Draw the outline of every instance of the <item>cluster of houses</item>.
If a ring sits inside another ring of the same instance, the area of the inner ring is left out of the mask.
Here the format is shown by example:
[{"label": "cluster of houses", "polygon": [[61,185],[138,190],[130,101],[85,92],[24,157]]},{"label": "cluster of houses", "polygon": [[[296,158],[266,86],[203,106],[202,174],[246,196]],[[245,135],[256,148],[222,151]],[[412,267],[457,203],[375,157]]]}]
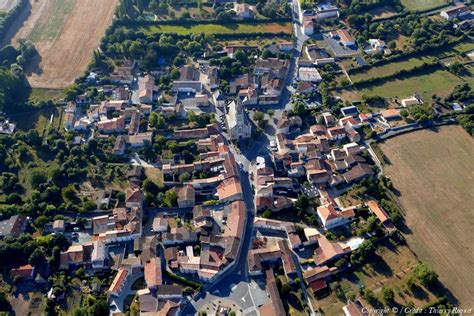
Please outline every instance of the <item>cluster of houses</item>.
[{"label": "cluster of houses", "polygon": [[[107,292],[110,298],[111,305],[124,297],[134,281],[143,275],[147,287],[138,291],[141,313],[163,312],[169,309],[177,312],[184,302],[184,286],[177,284],[164,276],[166,271],[200,282],[208,282],[219,278],[222,273],[234,265],[239,256],[247,218],[247,210],[244,202],[238,167],[232,154],[219,136],[211,135],[208,141],[206,154],[216,171],[215,175],[208,179],[191,180],[180,184],[171,184],[176,191],[178,207],[160,212],[155,217],[144,219],[143,201],[144,195],[139,186],[139,181],[126,190],[124,206],[114,208],[109,214],[93,217],[88,226],[92,239],[88,241],[75,243],[60,254],[60,268],[67,270],[83,267],[90,273],[99,273],[106,270],[116,271],[115,277]],[[205,196],[213,191],[218,198],[218,202],[210,205],[205,205],[197,201],[196,196]],[[57,221],[52,224],[52,230],[56,233],[64,232],[64,221]],[[182,209],[193,217],[188,221],[176,214]],[[6,222],[5,227],[14,226]],[[165,171],[171,169],[163,165]]]}]

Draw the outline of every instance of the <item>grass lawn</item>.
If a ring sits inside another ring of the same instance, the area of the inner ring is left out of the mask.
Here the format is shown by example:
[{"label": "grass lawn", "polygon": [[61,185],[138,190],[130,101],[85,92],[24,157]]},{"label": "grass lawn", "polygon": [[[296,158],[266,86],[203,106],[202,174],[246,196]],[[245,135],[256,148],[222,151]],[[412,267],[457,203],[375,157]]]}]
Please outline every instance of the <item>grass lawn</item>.
[{"label": "grass lawn", "polygon": [[30,93],[29,100],[35,102],[52,100],[53,101],[58,101],[64,99],[65,95],[64,90],[60,89],[49,89],[37,88],[33,88]]},{"label": "grass lawn", "polygon": [[31,111],[24,112],[19,114],[14,114],[10,115],[17,124],[17,128],[21,130],[26,131],[30,129],[36,129],[38,133],[42,133],[49,123],[52,115],[53,115],[53,127],[58,128],[60,124],[60,108],[48,108],[44,109],[39,109]]},{"label": "grass lawn", "polygon": [[405,60],[398,62],[394,62],[390,63],[377,67],[373,67],[368,69],[364,72],[360,72],[350,76],[354,83],[355,82],[372,78],[373,77],[383,77],[388,76],[394,73],[403,69],[409,69],[414,67],[419,66],[424,63],[432,62],[434,60],[433,56],[424,56],[420,57],[415,57]]},{"label": "grass lawn", "polygon": [[448,3],[447,2],[446,0],[401,0],[402,5],[404,6],[410,11],[426,10],[432,8]]},{"label": "grass lawn", "polygon": [[51,40],[57,37],[61,32],[67,17],[71,12],[74,7],[76,0],[53,0],[52,7],[54,9],[49,12],[48,16],[41,19],[37,23],[28,38],[30,40],[34,42],[38,42],[42,40]]},{"label": "grass lawn", "polygon": [[369,88],[365,88],[359,91],[359,95],[375,96],[379,96],[387,98],[404,98],[412,95],[416,92],[420,93],[425,99],[429,99],[434,94],[443,97],[448,96],[455,86],[464,82],[465,81],[445,70],[438,70],[431,73],[416,76],[400,80],[400,79],[388,81],[380,85],[375,85]]},{"label": "grass lawn", "polygon": [[146,34],[163,33],[176,33],[180,35],[184,35],[192,33],[217,34],[246,33],[263,33],[261,32],[275,33],[284,32],[291,35],[292,29],[290,23],[264,23],[258,24],[236,23],[223,25],[215,24],[200,24],[187,26],[169,25],[142,27],[139,28]]}]

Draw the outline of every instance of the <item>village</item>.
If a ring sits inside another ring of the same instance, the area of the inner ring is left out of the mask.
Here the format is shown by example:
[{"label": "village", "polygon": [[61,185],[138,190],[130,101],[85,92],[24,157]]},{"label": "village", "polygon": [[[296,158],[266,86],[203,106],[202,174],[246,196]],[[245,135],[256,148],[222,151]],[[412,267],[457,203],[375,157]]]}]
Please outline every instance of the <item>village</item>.
[{"label": "village", "polygon": [[[322,315],[320,301],[337,290],[339,279],[373,256],[378,243],[405,244],[399,227],[404,225],[400,208],[395,201],[391,180],[383,171],[387,160],[376,141],[432,126],[457,124],[453,115],[466,109],[469,102],[439,102],[427,111],[425,106],[433,101],[414,87],[410,93],[386,98],[364,97],[364,101],[352,101],[343,96],[345,87],[359,84],[345,67],[349,63],[368,68],[368,59],[392,55],[393,48],[379,38],[370,38],[362,48],[348,27],[339,27],[340,8],[331,4],[309,6],[293,0],[290,6],[293,37],[261,47],[258,43],[227,43],[218,51],[190,56],[178,66],[163,63],[150,69],[133,58],[120,60],[109,73],[93,68],[82,78],[81,90],[62,103],[61,129],[79,145],[97,141],[110,142],[108,163],[126,167],[126,188],[122,190],[105,188],[93,195],[92,208],[72,220],[58,219],[45,223],[40,237],[64,236],[69,246],[59,252],[59,270],[69,275],[80,273],[107,281],[87,291],[105,292],[110,313],[120,315],[134,307],[143,315],[290,315],[297,305],[303,315]],[[8,274],[17,282],[45,284],[50,276],[48,263],[29,264],[12,268]],[[341,316],[367,315],[373,296],[361,286],[358,293],[345,296],[343,307],[337,310]],[[15,215],[0,222],[0,238],[17,237],[30,230],[34,220],[25,215]],[[440,11],[439,17],[451,23],[454,19],[456,29],[469,29],[472,14],[468,5],[461,4]],[[254,5],[234,2],[231,9],[239,19],[252,20],[257,14]],[[14,134],[16,124],[7,117],[0,126],[1,134]],[[59,303],[67,299],[62,292],[49,285],[48,298]],[[330,84],[332,89],[332,105],[327,101]],[[393,290],[388,289],[386,295],[393,298]]]}]

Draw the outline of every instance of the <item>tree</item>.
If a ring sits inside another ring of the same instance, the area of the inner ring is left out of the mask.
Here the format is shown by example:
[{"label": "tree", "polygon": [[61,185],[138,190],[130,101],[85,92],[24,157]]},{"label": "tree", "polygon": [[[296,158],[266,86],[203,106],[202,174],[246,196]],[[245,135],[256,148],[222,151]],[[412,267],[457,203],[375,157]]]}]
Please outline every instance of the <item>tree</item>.
[{"label": "tree", "polygon": [[402,109],[400,112],[400,115],[404,118],[406,119],[409,115],[409,113],[406,109]]},{"label": "tree", "polygon": [[431,285],[432,285],[437,281],[438,277],[436,273],[428,264],[420,262],[413,269],[413,271],[422,284],[426,286]]},{"label": "tree", "polygon": [[263,218],[270,218],[272,214],[272,213],[269,209],[265,209],[262,215]]},{"label": "tree", "polygon": [[33,188],[38,188],[39,186],[47,181],[47,177],[43,170],[37,169],[35,169],[31,171],[30,176],[30,183]]},{"label": "tree", "polygon": [[387,304],[392,304],[394,300],[394,291],[390,288],[384,285],[382,288],[382,297],[383,301]]},{"label": "tree", "polygon": [[28,262],[33,266],[38,266],[44,263],[45,261],[45,256],[43,252],[40,248],[36,248],[33,252],[29,257]]},{"label": "tree", "polygon": [[5,312],[7,312],[11,310],[11,306],[10,303],[7,298],[7,294],[5,292],[1,291],[0,294],[0,311]]},{"label": "tree", "polygon": [[170,189],[165,192],[164,200],[163,201],[165,205],[169,207],[173,207],[177,206],[177,202],[178,196],[176,190],[172,189]]},{"label": "tree", "polygon": [[185,182],[190,180],[191,179],[191,175],[187,172],[185,172],[179,175],[179,181],[181,182]]},{"label": "tree", "polygon": [[61,190],[61,194],[64,200],[69,202],[73,202],[77,200],[77,196],[75,188],[73,184],[71,184],[65,187]]},{"label": "tree", "polygon": [[299,101],[296,101],[293,107],[293,112],[297,115],[299,116],[303,116],[306,112],[306,108],[303,102]]}]

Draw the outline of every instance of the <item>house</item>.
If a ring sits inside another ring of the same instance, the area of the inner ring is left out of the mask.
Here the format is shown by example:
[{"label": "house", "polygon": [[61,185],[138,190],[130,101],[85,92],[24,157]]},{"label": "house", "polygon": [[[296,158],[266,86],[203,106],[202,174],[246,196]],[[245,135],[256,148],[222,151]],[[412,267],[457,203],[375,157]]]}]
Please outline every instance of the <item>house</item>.
[{"label": "house", "polygon": [[282,42],[277,45],[279,50],[286,52],[292,51],[294,47],[294,43],[290,41],[286,41],[288,42]]},{"label": "house", "polygon": [[139,189],[131,188],[127,188],[126,193],[125,202],[127,207],[131,208],[136,207],[141,208],[143,200],[143,191]]},{"label": "house", "polygon": [[339,226],[348,224],[355,215],[353,208],[348,208],[340,210],[338,209],[337,205],[331,203],[326,205],[320,206],[317,208],[317,212],[318,216],[322,223],[325,229],[331,229]]},{"label": "house", "polygon": [[346,182],[350,184],[351,183],[356,182],[365,178],[373,177],[375,173],[373,171],[370,167],[370,166],[364,163],[357,163],[353,168],[343,174],[342,175],[342,176]]},{"label": "house", "polygon": [[384,209],[380,207],[380,205],[375,200],[371,200],[367,202],[366,203],[366,204],[369,209],[379,220],[388,230],[390,232],[396,230],[396,229],[391,221],[390,216],[386,213]]},{"label": "house", "polygon": [[347,245],[341,242],[333,242],[328,240],[324,235],[320,234],[318,237],[318,245],[319,247],[315,249],[313,256],[314,263],[318,266],[322,266],[329,262],[333,261],[351,252],[351,248]]},{"label": "house", "polygon": [[321,4],[316,6],[315,10],[316,16],[316,20],[320,21],[322,20],[334,18],[338,18],[339,16],[339,12],[337,7],[330,4]]},{"label": "house", "polygon": [[380,112],[381,119],[386,122],[394,120],[398,120],[401,119],[400,112],[400,110],[396,109],[388,109]]},{"label": "house", "polygon": [[233,176],[221,182],[217,187],[217,194],[219,198],[220,202],[234,201],[242,199],[243,195],[243,193],[241,185],[239,180],[237,177]]},{"label": "house", "polygon": [[444,18],[449,21],[452,21],[453,19],[462,17],[467,15],[471,13],[471,9],[463,4],[462,4],[455,7],[449,8],[440,12],[440,15]]},{"label": "house", "polygon": [[95,240],[93,243],[93,249],[91,255],[91,260],[92,266],[94,270],[99,270],[99,271],[105,268],[106,266],[106,260],[108,256],[106,252],[107,249],[103,241],[99,240]]},{"label": "house", "polygon": [[297,89],[296,88],[296,93],[300,94],[304,94],[311,93],[315,91],[315,88],[312,83],[307,81],[304,81],[299,83]]},{"label": "house", "polygon": [[162,285],[162,280],[161,259],[158,257],[154,257],[149,260],[149,261],[145,263],[144,271],[145,281],[149,289],[155,289],[159,286]]},{"label": "house", "polygon": [[65,221],[63,220],[55,220],[53,223],[53,232],[56,233],[64,233],[65,229]]},{"label": "house", "polygon": [[350,116],[354,118],[355,118],[359,115],[359,111],[357,107],[355,106],[348,106],[340,109],[341,112],[344,117],[346,117]]},{"label": "house", "polygon": [[153,220],[152,226],[153,232],[158,233],[162,232],[166,232],[168,229],[168,219],[161,217],[155,217]]},{"label": "house", "polygon": [[234,11],[237,17],[242,18],[253,18],[254,12],[254,8],[248,4],[244,3],[239,3],[235,2],[234,5],[233,11]]},{"label": "house", "polygon": [[235,54],[239,49],[247,54],[251,52],[252,51],[256,51],[258,48],[258,46],[242,45],[228,45],[224,47],[224,51],[227,55],[228,57],[233,58],[234,58]]},{"label": "house", "polygon": [[349,32],[348,30],[344,29],[338,29],[336,32],[337,36],[339,37],[339,41],[346,47],[355,46],[356,41],[355,40]]},{"label": "house", "polygon": [[408,98],[401,100],[401,103],[403,107],[407,107],[412,105],[416,105],[423,104],[423,100],[421,96],[419,94],[415,94],[410,98]]},{"label": "house", "polygon": [[29,278],[33,278],[35,273],[35,267],[34,267],[29,264],[25,265],[24,265],[17,268],[13,268],[10,270],[10,274],[11,278],[22,278],[24,279]]},{"label": "house", "polygon": [[229,105],[228,115],[226,115],[227,123],[231,140],[237,140],[250,138],[252,131],[252,127],[249,119],[245,111],[242,103],[242,99],[238,97],[237,100],[232,101]]},{"label": "house", "polygon": [[97,125],[99,132],[105,134],[116,133],[120,133],[125,132],[125,119],[124,115],[119,117],[110,119],[106,119],[101,121],[97,123]]},{"label": "house", "polygon": [[25,232],[26,227],[27,223],[27,217],[23,215],[15,215],[6,220],[0,221],[0,238],[2,238],[8,236],[14,236],[16,237]]},{"label": "house", "polygon": [[366,50],[365,48],[365,53],[370,54],[375,54],[384,51],[386,47],[386,43],[382,40],[378,39],[369,39],[368,42],[369,47]]},{"label": "house", "polygon": [[144,77],[139,79],[138,99],[142,103],[147,104],[151,104],[156,97],[155,94],[157,90],[158,92],[158,88],[155,84],[155,78],[151,75],[147,75]]},{"label": "house", "polygon": [[125,284],[126,284],[127,278],[129,275],[129,271],[121,268],[116,275],[113,281],[108,290],[108,294],[111,295],[119,297],[122,290]]},{"label": "house", "polygon": [[178,189],[178,198],[177,203],[178,201],[178,207],[183,208],[194,207],[195,203],[195,191],[194,187],[190,184],[188,184],[183,187]]},{"label": "house", "polygon": [[343,308],[344,316],[370,316],[369,309],[368,309],[362,305],[362,303],[358,300],[357,300],[353,302],[349,301],[347,305],[343,306]]},{"label": "house", "polygon": [[269,297],[269,301],[263,305],[259,307],[259,314],[263,316],[285,316],[286,314],[277,286],[275,276],[272,268],[268,268],[265,272],[266,278],[266,285],[265,289]]},{"label": "house", "polygon": [[68,269],[72,266],[78,266],[86,264],[90,264],[91,260],[91,256],[93,249],[93,243],[84,243],[86,244],[73,245],[69,247],[67,251],[60,253],[60,269]]},{"label": "house", "polygon": [[304,34],[309,36],[313,34],[314,32],[314,22],[311,20],[307,20],[303,22],[303,32]]},{"label": "house", "polygon": [[335,126],[327,129],[327,133],[330,140],[333,141],[337,141],[345,138],[347,135],[345,127],[341,126]]},{"label": "house", "polygon": [[316,83],[321,81],[323,79],[322,78],[317,69],[313,67],[299,67],[298,70],[298,76],[301,81],[306,82],[312,82]]},{"label": "house", "polygon": [[305,51],[309,59],[317,66],[321,66],[327,64],[331,64],[335,63],[335,59],[331,57],[330,56],[323,48],[321,48],[316,44],[310,44],[305,46]]}]

